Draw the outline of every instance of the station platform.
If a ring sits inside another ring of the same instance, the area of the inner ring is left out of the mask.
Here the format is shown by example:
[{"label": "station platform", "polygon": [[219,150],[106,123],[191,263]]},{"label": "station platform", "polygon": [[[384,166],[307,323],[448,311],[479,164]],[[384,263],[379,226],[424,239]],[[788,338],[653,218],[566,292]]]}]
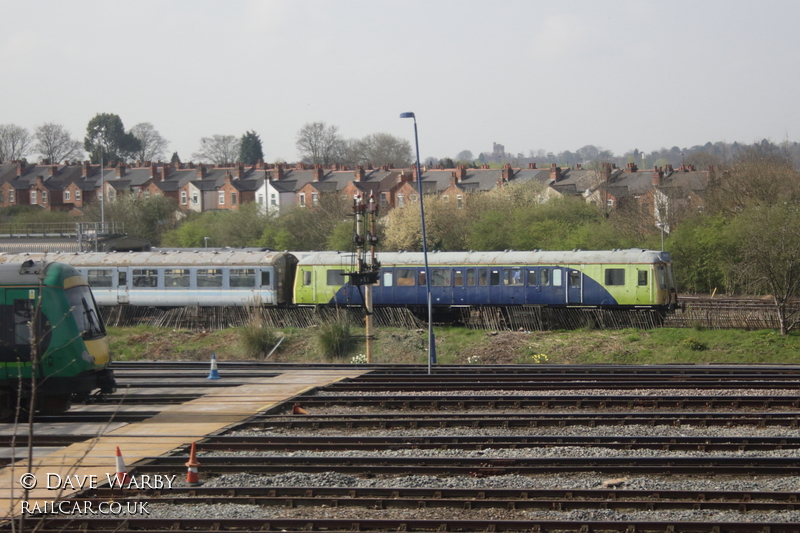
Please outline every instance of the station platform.
[{"label": "station platform", "polygon": [[[28,508],[33,508],[35,501],[41,505],[68,497],[81,489],[47,490],[48,474],[57,474],[63,480],[89,479],[82,476],[97,476],[98,484],[104,485],[107,474],[115,475],[116,469],[116,447],[120,448],[125,463],[129,470],[141,459],[165,454],[231,426],[306,391],[344,379],[357,377],[366,371],[346,368],[339,369],[292,370],[268,377],[253,377],[234,387],[215,388],[199,398],[177,405],[166,405],[155,415],[141,422],[125,424],[111,423],[94,437],[43,455],[36,454],[31,472],[36,477],[37,487],[28,493]],[[7,519],[19,513],[24,492],[19,478],[28,472],[26,459],[4,468],[0,477],[0,517]],[[56,483],[58,478],[50,477]]]}]

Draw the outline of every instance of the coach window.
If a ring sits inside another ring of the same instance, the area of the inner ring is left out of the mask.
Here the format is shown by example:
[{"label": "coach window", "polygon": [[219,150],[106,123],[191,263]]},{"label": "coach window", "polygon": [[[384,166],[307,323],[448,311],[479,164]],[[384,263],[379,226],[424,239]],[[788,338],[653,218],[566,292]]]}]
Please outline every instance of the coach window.
[{"label": "coach window", "polygon": [[466,278],[467,286],[473,287],[476,286],[476,270],[473,268],[471,268],[466,270]]},{"label": "coach window", "polygon": [[395,270],[396,280],[396,286],[414,286],[414,279],[415,273],[413,269],[401,269],[399,268]]},{"label": "coach window", "polygon": [[605,286],[621,286],[625,284],[625,270],[617,268],[609,268],[605,270]]},{"label": "coach window", "polygon": [[638,286],[647,286],[648,284],[648,272],[645,270],[638,270]]},{"label": "coach window", "polygon": [[527,285],[530,286],[536,286],[537,284],[537,271],[535,270],[530,270],[528,271],[527,280]]},{"label": "coach window", "polygon": [[421,286],[426,285],[426,273],[424,270],[420,270],[422,271],[419,271],[418,280],[418,284]]},{"label": "coach window", "polygon": [[164,274],[164,283],[165,289],[177,289],[188,288],[190,285],[190,271],[187,269],[165,269]]},{"label": "coach window", "polygon": [[504,269],[504,285],[509,286],[518,286],[522,285],[522,278],[521,269],[517,268],[511,269]]},{"label": "coach window", "polygon": [[450,286],[450,278],[451,273],[450,269],[432,269],[431,272],[431,286]]},{"label": "coach window", "polygon": [[500,274],[499,270],[491,270],[490,279],[490,284],[493,286],[499,286],[500,284]]},{"label": "coach window", "polygon": [[562,286],[562,270],[557,268],[555,268],[552,272],[552,282],[553,286],[559,287]]},{"label": "coach window", "polygon": [[112,287],[112,269],[92,269],[87,271],[87,279],[91,287],[96,288],[100,288],[104,287],[108,288]]},{"label": "coach window", "polygon": [[341,286],[345,284],[346,280],[344,274],[344,270],[335,270],[331,269],[327,271],[327,286]]},{"label": "coach window", "polygon": [[223,275],[221,269],[198,269],[196,275],[197,288],[221,288],[223,285]]},{"label": "coach window", "polygon": [[268,270],[262,270],[261,273],[261,285],[262,287],[267,286],[265,287],[271,286],[271,272]]},{"label": "coach window", "polygon": [[479,285],[482,286],[487,286],[488,282],[488,269],[482,268],[478,270],[478,275]]},{"label": "coach window", "polygon": [[303,285],[306,286],[310,286],[312,283],[312,272],[309,270],[304,270],[303,273]]},{"label": "coach window", "polygon": [[456,287],[462,287],[464,284],[464,275],[463,270],[459,270],[458,269],[454,270],[454,280],[453,285]]},{"label": "coach window", "polygon": [[579,288],[580,286],[580,272],[573,270],[572,269],[569,273],[569,286],[572,288]]},{"label": "coach window", "polygon": [[119,271],[118,274],[118,287],[127,287],[127,272],[125,271]]},{"label": "coach window", "polygon": [[391,287],[393,282],[392,270],[384,270],[383,273],[383,286],[387,287]]},{"label": "coach window", "polygon": [[550,270],[548,269],[541,269],[540,280],[541,287],[542,286],[550,286]]},{"label": "coach window", "polygon": [[255,269],[230,269],[229,274],[229,287],[255,287]]},{"label": "coach window", "polygon": [[136,288],[154,288],[158,286],[158,271],[154,269],[134,269],[132,272],[132,286]]}]

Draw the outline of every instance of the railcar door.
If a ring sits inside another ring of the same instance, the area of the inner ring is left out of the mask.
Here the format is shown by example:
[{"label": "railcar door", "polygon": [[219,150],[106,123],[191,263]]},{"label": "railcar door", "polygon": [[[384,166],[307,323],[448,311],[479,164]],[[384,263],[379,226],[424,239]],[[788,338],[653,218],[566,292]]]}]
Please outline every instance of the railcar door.
[{"label": "railcar door", "polygon": [[522,268],[516,267],[505,267],[503,270],[503,295],[504,304],[513,305],[521,305],[525,303],[524,286],[524,272]]},{"label": "railcar door", "polygon": [[503,294],[502,277],[501,267],[490,266],[488,269],[488,282],[489,304],[492,305],[504,305],[507,303],[504,298]]},{"label": "railcar door", "polygon": [[578,304],[583,303],[583,276],[581,271],[576,268],[569,268],[565,269],[567,280],[567,304]]},{"label": "railcar door", "polygon": [[634,288],[635,294],[635,303],[638,305],[649,305],[657,303],[654,299],[651,292],[651,282],[653,279],[651,275],[651,269],[649,265],[636,265],[633,269],[635,273],[634,283],[637,283]]},{"label": "railcar door", "polygon": [[130,303],[129,286],[129,282],[130,276],[128,268],[118,268],[116,271],[116,290],[117,302],[122,305]]},{"label": "railcar door", "polygon": [[[466,269],[459,267],[453,269],[453,305],[467,305],[467,294],[465,285],[466,281],[465,274]],[[473,275],[473,283],[474,281],[474,273]]]}]

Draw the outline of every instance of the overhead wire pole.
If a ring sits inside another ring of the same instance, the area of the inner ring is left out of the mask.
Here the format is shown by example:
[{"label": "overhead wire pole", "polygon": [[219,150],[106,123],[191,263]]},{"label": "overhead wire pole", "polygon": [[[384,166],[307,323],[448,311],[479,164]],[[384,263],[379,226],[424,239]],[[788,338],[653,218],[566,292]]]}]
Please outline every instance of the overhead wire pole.
[{"label": "overhead wire pole", "polygon": [[[375,218],[378,212],[378,207],[375,203],[373,194],[370,193],[369,203],[365,204],[360,194],[355,198],[353,207],[355,219],[355,232],[354,239],[357,249],[356,257],[357,267],[357,272],[350,274],[351,283],[358,287],[364,286],[363,300],[365,315],[366,363],[372,363],[373,345],[372,347],[373,334],[372,330],[373,322],[373,296],[372,285],[378,281],[379,264],[376,259],[376,246],[378,241],[375,231]],[[367,260],[365,245],[368,241],[370,248],[370,256]],[[367,222],[364,218],[366,214],[369,218],[369,228],[367,229]]]},{"label": "overhead wire pole", "polygon": [[416,164],[421,223],[421,232],[427,295],[428,315],[428,340],[429,344],[428,373],[431,374],[431,365],[436,363],[436,358],[435,339],[433,330],[432,313],[432,295],[430,281],[430,272],[428,260],[428,255],[423,200],[422,176],[421,171],[417,124],[414,112],[405,112],[400,114],[400,118],[412,118],[414,122],[414,129],[416,152]]}]

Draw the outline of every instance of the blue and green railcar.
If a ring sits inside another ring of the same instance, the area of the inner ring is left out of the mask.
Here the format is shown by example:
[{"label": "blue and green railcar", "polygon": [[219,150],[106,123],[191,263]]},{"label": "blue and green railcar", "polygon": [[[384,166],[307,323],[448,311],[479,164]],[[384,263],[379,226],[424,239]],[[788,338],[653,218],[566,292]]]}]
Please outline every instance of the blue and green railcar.
[{"label": "blue and green railcar", "polygon": [[[437,308],[480,306],[543,306],[557,308],[577,307],[622,310],[649,309],[665,313],[675,309],[677,295],[669,252],[634,249],[623,250],[593,251],[438,252],[428,254],[432,303]],[[295,302],[299,305],[362,305],[362,294],[348,282],[346,274],[355,271],[353,254],[321,252],[309,255],[299,261],[295,285]],[[397,306],[416,307],[428,305],[423,253],[377,253],[380,265],[379,279],[372,289],[374,306]]]},{"label": "blue and green railcar", "polygon": [[35,380],[36,410],[52,413],[66,411],[73,400],[86,398],[95,391],[114,392],[115,382],[110,365],[109,346],[105,328],[86,278],[73,267],[65,264],[28,260],[23,262],[3,262],[0,266],[0,408],[5,419],[14,413],[19,395],[23,398],[22,406],[27,408],[32,392],[32,384]]}]

